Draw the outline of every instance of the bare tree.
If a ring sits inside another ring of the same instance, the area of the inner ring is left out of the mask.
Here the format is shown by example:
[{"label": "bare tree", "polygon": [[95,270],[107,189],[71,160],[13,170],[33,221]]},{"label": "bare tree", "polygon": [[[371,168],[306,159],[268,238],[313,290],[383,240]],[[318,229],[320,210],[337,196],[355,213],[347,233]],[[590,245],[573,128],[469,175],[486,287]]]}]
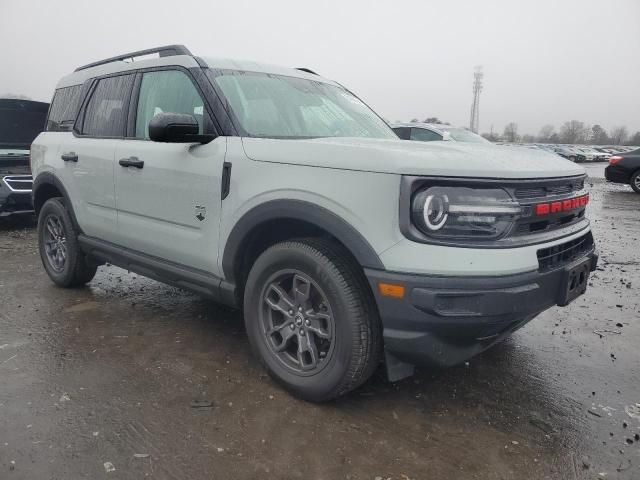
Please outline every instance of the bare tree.
[{"label": "bare tree", "polygon": [[614,127],[611,131],[610,138],[612,143],[616,145],[621,145],[627,140],[628,134],[627,128],[624,126],[620,126],[618,127]]},{"label": "bare tree", "polygon": [[571,144],[578,143],[583,143],[586,136],[584,123],[576,120],[571,120],[563,124],[560,130],[560,138],[563,143]]},{"label": "bare tree", "polygon": [[513,143],[518,141],[521,138],[518,134],[518,126],[515,122],[511,122],[505,126],[503,136],[505,141]]},{"label": "bare tree", "polygon": [[420,121],[416,118],[414,118],[409,122],[413,123],[417,123]]},{"label": "bare tree", "polygon": [[545,143],[549,143],[551,138],[554,135],[555,131],[555,127],[552,125],[548,124],[543,126],[540,130],[539,135],[539,141]]},{"label": "bare tree", "polygon": [[634,135],[630,137],[627,143],[628,145],[633,146],[639,146],[640,148],[640,131],[636,131]]},{"label": "bare tree", "polygon": [[591,140],[593,144],[598,145],[604,145],[609,143],[609,137],[605,129],[596,123],[591,129]]}]

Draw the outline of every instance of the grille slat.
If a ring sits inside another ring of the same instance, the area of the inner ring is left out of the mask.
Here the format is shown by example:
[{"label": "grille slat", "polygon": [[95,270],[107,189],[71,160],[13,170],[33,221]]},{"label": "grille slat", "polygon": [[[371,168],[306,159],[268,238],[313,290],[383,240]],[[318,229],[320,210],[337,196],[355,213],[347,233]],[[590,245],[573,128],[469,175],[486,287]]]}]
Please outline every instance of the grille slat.
[{"label": "grille slat", "polygon": [[516,198],[520,200],[539,199],[543,199],[550,196],[565,195],[583,190],[584,186],[584,179],[574,180],[569,180],[565,183],[560,183],[556,182],[545,185],[538,185],[518,187],[514,189],[514,194]]},{"label": "grille slat", "polygon": [[539,265],[539,270],[544,271],[561,267],[570,263],[591,250],[593,247],[593,237],[591,231],[585,235],[576,239],[551,247],[538,250],[537,254]]}]

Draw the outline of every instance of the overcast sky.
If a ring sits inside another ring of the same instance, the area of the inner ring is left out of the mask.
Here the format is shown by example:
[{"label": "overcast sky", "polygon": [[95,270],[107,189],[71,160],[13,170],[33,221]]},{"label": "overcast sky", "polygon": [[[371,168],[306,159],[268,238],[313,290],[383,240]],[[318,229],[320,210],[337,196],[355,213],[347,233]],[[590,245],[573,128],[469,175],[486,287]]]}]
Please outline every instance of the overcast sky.
[{"label": "overcast sky", "polygon": [[389,121],[436,116],[457,125],[468,125],[472,95],[474,65],[484,66],[485,85],[480,104],[480,130],[501,132],[507,122],[518,122],[521,133],[537,133],[542,125],[576,119],[590,124],[599,123],[607,129],[624,124],[632,131],[640,130],[640,0],[504,0],[373,1],[237,0],[224,1],[156,0],[62,1],[0,0],[0,93],[23,94],[37,100],[49,101],[58,78],[80,65],[117,54],[165,44],[184,43],[194,54],[254,60],[291,66],[306,66],[347,86]]}]

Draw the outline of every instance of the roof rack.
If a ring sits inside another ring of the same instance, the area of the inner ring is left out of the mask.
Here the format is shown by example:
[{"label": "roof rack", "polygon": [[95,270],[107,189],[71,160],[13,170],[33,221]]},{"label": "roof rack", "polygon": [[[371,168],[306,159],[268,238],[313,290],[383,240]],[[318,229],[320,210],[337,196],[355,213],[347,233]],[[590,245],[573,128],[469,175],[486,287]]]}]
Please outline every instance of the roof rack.
[{"label": "roof rack", "polygon": [[114,62],[156,53],[161,57],[166,57],[178,55],[187,55],[192,56],[191,52],[183,45],[169,45],[124,54],[112,57],[82,66],[75,69],[76,72],[82,70]]},{"label": "roof rack", "polygon": [[301,71],[315,75],[319,75],[318,74],[310,69],[303,67],[297,67],[296,69],[300,71]]}]

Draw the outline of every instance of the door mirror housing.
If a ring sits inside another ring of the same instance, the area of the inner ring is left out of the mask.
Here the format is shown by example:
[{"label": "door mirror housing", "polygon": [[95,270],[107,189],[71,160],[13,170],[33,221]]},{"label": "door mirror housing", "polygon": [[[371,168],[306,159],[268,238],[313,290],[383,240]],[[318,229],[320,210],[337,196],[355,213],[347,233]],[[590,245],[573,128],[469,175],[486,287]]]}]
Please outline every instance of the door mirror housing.
[{"label": "door mirror housing", "polygon": [[446,131],[444,131],[443,134],[443,141],[451,141],[451,136],[450,132]]},{"label": "door mirror housing", "polygon": [[156,114],[150,121],[148,127],[150,140],[155,142],[174,143],[208,143],[214,139],[216,135],[207,134],[199,135],[199,125],[194,116],[187,114],[165,112]]}]

